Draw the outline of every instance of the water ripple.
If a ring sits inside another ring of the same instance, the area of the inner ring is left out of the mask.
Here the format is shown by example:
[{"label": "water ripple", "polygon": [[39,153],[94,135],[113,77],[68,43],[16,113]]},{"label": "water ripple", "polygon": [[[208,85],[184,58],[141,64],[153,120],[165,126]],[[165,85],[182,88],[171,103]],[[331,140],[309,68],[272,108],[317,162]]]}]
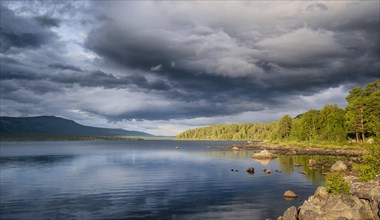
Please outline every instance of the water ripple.
[{"label": "water ripple", "polygon": [[[227,154],[217,148],[206,148],[206,146],[220,146],[224,142],[185,142],[165,141],[111,142],[24,142],[17,144],[2,144],[0,162],[0,218],[5,219],[248,219],[277,218],[288,206],[298,205],[317,187],[318,183],[313,183],[295,170],[280,173],[274,172],[268,176],[261,170],[266,167],[276,171],[291,167],[277,160],[271,161],[267,164],[262,164],[249,158],[250,152],[235,154]],[[282,197],[283,192],[290,188],[296,190],[301,200],[285,201]],[[245,172],[248,166],[253,166],[257,169],[253,176]],[[182,146],[179,151],[174,150],[176,145]]]}]

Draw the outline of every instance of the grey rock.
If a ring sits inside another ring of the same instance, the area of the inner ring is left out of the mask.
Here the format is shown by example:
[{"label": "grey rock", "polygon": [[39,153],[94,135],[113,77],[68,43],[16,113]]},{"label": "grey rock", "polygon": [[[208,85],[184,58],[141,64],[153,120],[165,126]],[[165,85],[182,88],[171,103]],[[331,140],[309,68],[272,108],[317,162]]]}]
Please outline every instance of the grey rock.
[{"label": "grey rock", "polygon": [[345,163],[341,161],[338,161],[334,164],[333,164],[330,170],[333,172],[339,172],[347,170],[347,167]]},{"label": "grey rock", "polygon": [[322,186],[319,186],[316,190],[314,194],[314,196],[322,200],[326,200],[328,198],[329,194],[326,189]]},{"label": "grey rock", "polygon": [[351,185],[351,190],[352,194],[362,200],[367,201],[368,201],[374,215],[375,215],[376,219],[380,220],[380,180],[372,180],[367,182],[353,181]]},{"label": "grey rock", "polygon": [[295,206],[291,206],[293,207],[288,208],[285,212],[283,216],[283,220],[297,220],[297,208]]},{"label": "grey rock", "polygon": [[255,158],[263,159],[266,158],[276,158],[276,156],[268,151],[266,150],[262,150],[261,152],[253,154],[252,157]]},{"label": "grey rock", "polygon": [[315,202],[315,196],[311,196],[300,208],[299,216],[297,217],[301,220],[318,219],[353,219],[357,220],[366,219],[375,219],[368,201],[363,201],[358,198],[354,196],[348,195],[330,195],[326,201],[320,201]]}]

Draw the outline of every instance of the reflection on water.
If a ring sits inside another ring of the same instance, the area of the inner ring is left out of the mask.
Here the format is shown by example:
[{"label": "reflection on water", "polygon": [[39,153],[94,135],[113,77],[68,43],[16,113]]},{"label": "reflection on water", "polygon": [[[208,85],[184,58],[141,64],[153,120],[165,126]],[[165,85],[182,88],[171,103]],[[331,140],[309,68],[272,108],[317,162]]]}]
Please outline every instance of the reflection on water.
[{"label": "reflection on water", "polygon": [[262,159],[257,158],[253,158],[253,160],[262,164],[263,165],[267,165],[272,161],[276,158],[266,158],[268,159],[260,158]]},{"label": "reflection on water", "polygon": [[[310,158],[325,161],[325,157],[282,156],[272,161],[256,161],[251,158],[253,151],[232,151],[205,147],[231,145],[231,142],[154,141],[121,141],[89,142],[2,142],[0,146],[0,219],[161,219],[255,219],[276,218],[292,205],[299,206],[315,189],[322,181],[323,168],[314,170],[305,166],[293,167],[297,163],[305,165]],[[287,189],[293,189],[300,197],[292,201],[285,201],[282,196]],[[252,176],[246,172],[247,167],[255,167],[255,172]],[[262,168],[272,169],[272,174],[266,175]],[[300,170],[307,174],[299,174]],[[180,146],[179,151],[174,148]],[[285,172],[274,172],[278,170]]]},{"label": "reflection on water", "polygon": [[309,166],[309,160],[313,159],[314,160],[320,163],[325,163],[340,160],[344,160],[344,157],[328,156],[321,156],[315,155],[311,156],[303,155],[298,155],[290,156],[280,155],[278,158],[281,169],[285,172],[289,174],[296,172],[303,174],[305,178],[313,183],[318,184],[322,184],[324,180],[322,174],[329,171],[329,167],[324,166],[320,166],[314,167]]},{"label": "reflection on water", "polygon": [[54,166],[54,163],[60,163],[63,161],[69,160],[74,158],[74,156],[72,155],[43,155],[39,156],[25,156],[17,157],[19,156],[2,157],[0,161],[0,166],[27,166],[31,165],[35,166],[40,165],[45,165]]},{"label": "reflection on water", "polygon": [[339,160],[344,160],[347,158],[334,156],[304,155],[280,155],[276,158],[260,159],[256,158],[252,158],[252,155],[258,151],[252,150],[242,150],[236,151],[223,149],[219,150],[215,149],[213,151],[197,152],[199,154],[217,158],[227,158],[246,159],[250,159],[266,167],[271,163],[279,165],[280,166],[273,166],[277,169],[286,173],[287,174],[291,174],[295,172],[303,175],[305,179],[311,182],[311,183],[320,185],[324,183],[323,174],[324,173],[329,171],[329,167],[324,166],[320,166],[314,167],[309,166],[309,160],[312,159],[322,164]]},{"label": "reflection on water", "polygon": [[196,152],[199,153],[197,154],[204,155],[216,158],[227,158],[225,157],[234,158],[240,158],[242,159],[251,158],[252,154],[256,151],[250,150],[230,150],[224,149],[212,148],[207,151]]}]

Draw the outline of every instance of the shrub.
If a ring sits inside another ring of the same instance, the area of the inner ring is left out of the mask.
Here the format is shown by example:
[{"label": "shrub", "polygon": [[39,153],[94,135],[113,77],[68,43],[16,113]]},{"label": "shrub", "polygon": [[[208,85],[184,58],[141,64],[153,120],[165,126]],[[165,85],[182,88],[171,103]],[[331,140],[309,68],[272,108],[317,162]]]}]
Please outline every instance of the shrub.
[{"label": "shrub", "polygon": [[343,177],[343,174],[339,173],[331,173],[327,175],[325,179],[325,186],[326,190],[336,195],[339,194],[349,194],[350,192],[350,187],[348,183],[346,183]]},{"label": "shrub", "polygon": [[367,181],[375,178],[377,176],[376,175],[380,174],[380,146],[370,146],[372,147],[368,147],[369,154],[362,157],[362,160],[360,164],[356,164],[355,167],[360,173],[359,176],[360,180]]}]

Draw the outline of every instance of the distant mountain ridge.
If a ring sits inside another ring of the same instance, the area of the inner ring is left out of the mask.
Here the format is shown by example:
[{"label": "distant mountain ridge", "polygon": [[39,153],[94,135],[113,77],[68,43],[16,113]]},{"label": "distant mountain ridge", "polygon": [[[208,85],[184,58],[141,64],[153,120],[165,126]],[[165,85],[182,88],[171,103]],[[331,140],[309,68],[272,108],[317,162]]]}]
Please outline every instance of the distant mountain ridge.
[{"label": "distant mountain ridge", "polygon": [[121,129],[102,128],[96,127],[86,126],[79,124],[74,121],[54,116],[38,116],[36,117],[0,117],[0,135],[3,136],[154,136],[148,133],[137,131],[132,131]]}]

